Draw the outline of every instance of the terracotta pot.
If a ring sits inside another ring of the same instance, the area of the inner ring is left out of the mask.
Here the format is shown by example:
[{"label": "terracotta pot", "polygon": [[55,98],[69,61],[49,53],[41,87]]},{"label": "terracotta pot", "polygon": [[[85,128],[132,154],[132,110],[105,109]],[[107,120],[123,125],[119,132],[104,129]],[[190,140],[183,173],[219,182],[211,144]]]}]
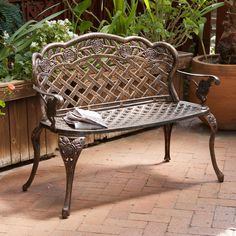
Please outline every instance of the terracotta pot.
[{"label": "terracotta pot", "polygon": [[[222,83],[218,86],[213,85],[210,89],[206,104],[210,109],[215,116],[217,120],[218,124],[218,128],[224,130],[236,130],[236,65],[214,64],[203,62],[205,60],[204,56],[198,56],[193,58],[192,69],[193,73],[212,74],[218,76]],[[190,101],[199,102],[196,98],[194,94],[195,88],[192,83],[190,86],[190,92],[189,97]],[[212,58],[213,60],[217,59],[218,55],[209,55],[208,58]]]}]

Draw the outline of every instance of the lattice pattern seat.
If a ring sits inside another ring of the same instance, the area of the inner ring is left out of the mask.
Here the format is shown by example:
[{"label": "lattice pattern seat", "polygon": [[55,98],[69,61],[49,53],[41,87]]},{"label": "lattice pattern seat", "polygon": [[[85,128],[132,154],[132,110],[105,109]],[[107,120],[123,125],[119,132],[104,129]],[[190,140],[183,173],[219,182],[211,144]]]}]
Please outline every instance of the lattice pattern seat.
[{"label": "lattice pattern seat", "polygon": [[[44,127],[59,135],[59,149],[65,165],[67,182],[65,200],[61,216],[66,219],[70,213],[71,196],[74,173],[76,164],[84,145],[86,136],[91,133],[103,133],[157,126],[163,126],[165,142],[165,161],[170,161],[170,140],[173,123],[196,116],[204,118],[211,128],[211,134],[209,144],[212,164],[219,181],[223,182],[224,176],[217,166],[214,150],[214,142],[217,125],[215,117],[211,114],[208,107],[180,100],[174,88],[173,80],[178,67],[178,52],[170,44],[163,42],[152,43],[141,37],[129,37],[125,38],[114,35],[99,33],[86,34],[66,43],[56,43],[48,45],[39,53],[33,54],[33,74],[37,84],[35,88],[41,97],[41,106],[43,117],[39,124],[32,133],[32,140],[34,151],[34,163],[31,174],[28,180],[22,187],[25,192],[31,184],[37,171],[40,155],[40,135]],[[95,129],[88,127],[81,129],[76,129],[66,124],[63,118],[68,110],[73,110],[74,107],[99,111],[109,128]],[[200,75],[206,79],[201,80],[197,89],[197,96],[203,102],[205,102],[211,83],[219,84],[219,79],[211,75]],[[191,75],[185,71],[185,75]]]},{"label": "lattice pattern seat", "polygon": [[[208,113],[209,109],[196,104],[182,101],[178,102],[154,101],[147,101],[143,102],[139,102],[137,105],[137,102],[130,103],[121,107],[109,108],[97,110],[102,116],[105,122],[108,126],[108,128],[95,129],[91,129],[89,125],[85,128],[76,130],[71,126],[70,126],[63,120],[64,114],[56,117],[56,129],[59,134],[61,133],[64,134],[65,132],[70,135],[73,136],[89,133],[106,133],[110,132],[126,130],[139,128],[143,128],[155,126],[160,126],[174,121],[178,121],[196,116],[202,116]],[[41,121],[44,126],[50,127],[50,121]]]}]

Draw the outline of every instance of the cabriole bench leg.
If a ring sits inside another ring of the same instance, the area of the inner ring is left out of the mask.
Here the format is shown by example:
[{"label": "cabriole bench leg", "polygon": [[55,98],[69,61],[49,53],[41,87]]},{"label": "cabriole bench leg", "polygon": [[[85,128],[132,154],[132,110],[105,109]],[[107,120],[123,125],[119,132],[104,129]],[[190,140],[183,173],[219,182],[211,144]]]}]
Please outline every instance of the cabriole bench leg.
[{"label": "cabriole bench leg", "polygon": [[42,126],[40,125],[33,130],[31,138],[34,151],[34,154],[33,165],[30,176],[26,183],[22,186],[22,190],[25,191],[29,188],[34,179],[35,175],[37,171],[40,158],[40,135],[42,130]]},{"label": "cabriole bench leg", "polygon": [[217,129],[217,123],[215,118],[213,114],[211,113],[210,113],[203,117],[206,121],[210,127],[211,129],[211,133],[209,141],[209,146],[211,158],[212,164],[215,172],[217,176],[219,182],[223,182],[224,180],[224,175],[219,169],[216,161],[215,154],[214,146],[215,142],[215,136]]},{"label": "cabriole bench leg", "polygon": [[169,162],[171,158],[170,157],[170,145],[171,135],[173,124],[174,123],[170,124],[164,125],[163,129],[164,129],[165,145],[165,155],[164,160],[165,162]]},{"label": "cabriole bench leg", "polygon": [[62,218],[65,219],[70,215],[71,195],[74,176],[75,167],[80,154],[83,148],[85,142],[85,138],[83,137],[78,138],[74,139],[70,139],[64,136],[60,136],[62,137],[59,137],[59,149],[65,166],[66,174],[66,191],[63,209],[62,210]]}]

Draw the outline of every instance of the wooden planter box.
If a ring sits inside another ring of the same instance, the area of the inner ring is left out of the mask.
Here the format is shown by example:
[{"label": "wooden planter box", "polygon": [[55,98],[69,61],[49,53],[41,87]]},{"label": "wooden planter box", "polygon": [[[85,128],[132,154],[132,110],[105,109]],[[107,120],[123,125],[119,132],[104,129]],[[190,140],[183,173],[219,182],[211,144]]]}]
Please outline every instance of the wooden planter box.
[{"label": "wooden planter box", "polygon": [[[32,159],[33,155],[33,149],[31,143],[31,132],[36,126],[41,116],[40,108],[39,103],[39,99],[32,88],[32,83],[22,81],[13,82],[16,88],[14,92],[10,95],[6,95],[7,88],[7,83],[0,83],[0,99],[4,98],[6,102],[6,108],[2,109],[6,113],[4,116],[0,116],[0,135],[1,139],[0,144],[0,168],[3,167],[14,164],[24,161]],[[57,141],[57,137],[50,133],[44,131],[41,140],[42,150],[41,154],[44,155],[53,153],[55,149]]]}]

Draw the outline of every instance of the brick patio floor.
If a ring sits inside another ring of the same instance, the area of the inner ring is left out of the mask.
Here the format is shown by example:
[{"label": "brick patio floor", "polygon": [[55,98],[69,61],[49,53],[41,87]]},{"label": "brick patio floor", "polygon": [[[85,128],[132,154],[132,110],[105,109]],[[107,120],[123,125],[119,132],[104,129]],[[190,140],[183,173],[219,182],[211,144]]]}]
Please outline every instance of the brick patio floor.
[{"label": "brick patio floor", "polygon": [[40,163],[39,169],[34,182],[27,192],[21,192],[21,186],[26,180],[31,169],[31,165],[21,167],[0,173],[0,235],[29,236],[39,235],[66,236],[103,236],[113,235],[132,236],[215,235],[236,236],[236,132],[218,132],[216,140],[216,153],[219,166],[225,174],[225,180],[223,184],[218,183],[210,161],[208,146],[209,133],[207,128],[196,119],[188,123],[184,122],[174,128],[171,142],[172,160],[168,163],[163,163],[163,134],[162,129],[153,129],[84,149],[77,165],[72,198],[71,216],[66,220],[61,220],[60,215],[64,197],[65,179],[63,162],[59,156]]}]

